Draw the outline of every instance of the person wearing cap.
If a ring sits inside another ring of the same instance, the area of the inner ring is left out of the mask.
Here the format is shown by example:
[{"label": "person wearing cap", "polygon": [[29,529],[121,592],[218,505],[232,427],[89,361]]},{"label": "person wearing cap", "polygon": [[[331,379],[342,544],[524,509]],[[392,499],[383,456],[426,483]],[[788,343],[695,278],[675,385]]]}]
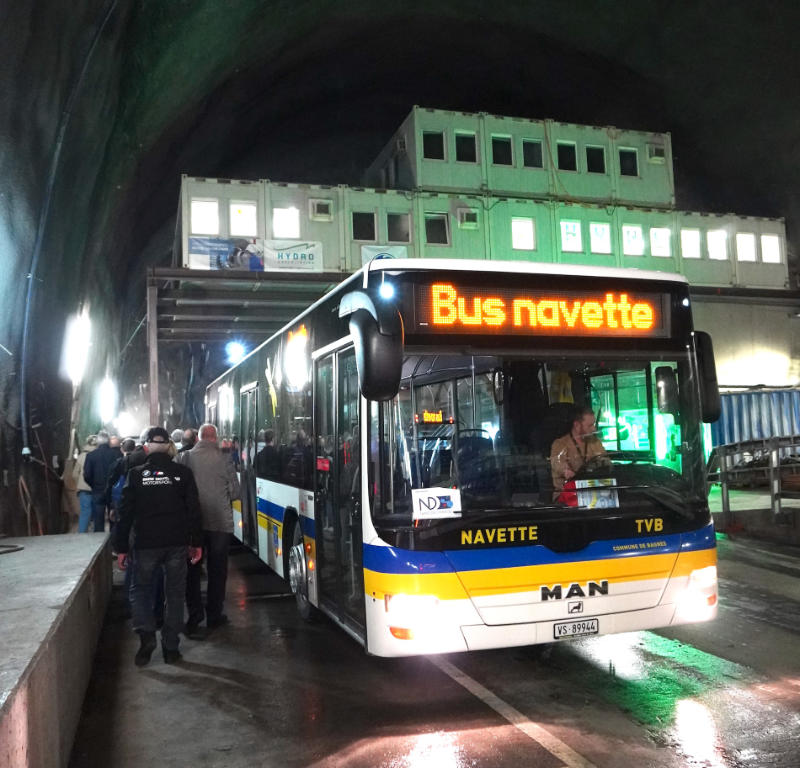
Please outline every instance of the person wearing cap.
[{"label": "person wearing cap", "polygon": [[146,435],[147,462],[130,469],[122,493],[119,521],[115,533],[119,567],[128,568],[129,534],[133,529],[135,556],[132,563],[133,569],[131,591],[133,629],[140,635],[140,646],[134,661],[139,667],[148,663],[156,645],[156,628],[152,602],[153,582],[163,566],[165,583],[166,611],[160,638],[165,663],[174,663],[180,659],[179,634],[183,629],[184,598],[186,587],[187,559],[196,564],[202,557],[202,535],[197,485],[191,469],[173,462],[168,452],[170,445],[170,434],[162,427],[152,427]]}]

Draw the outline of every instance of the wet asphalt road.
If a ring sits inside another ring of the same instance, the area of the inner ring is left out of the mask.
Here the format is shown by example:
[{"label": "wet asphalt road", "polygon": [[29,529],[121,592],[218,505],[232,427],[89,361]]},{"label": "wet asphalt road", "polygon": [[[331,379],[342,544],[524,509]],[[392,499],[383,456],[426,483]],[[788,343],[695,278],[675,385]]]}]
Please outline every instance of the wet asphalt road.
[{"label": "wet asphalt road", "polygon": [[639,632],[552,645],[437,657],[394,660],[368,657],[354,641],[326,620],[308,626],[300,620],[283,583],[242,548],[234,550],[228,594],[230,624],[201,641],[184,640],[180,665],[166,666],[157,653],[147,667],[138,670],[131,662],[138,644],[124,615],[119,585],[102,635],[70,765],[74,768],[89,766],[320,766],[418,768],[594,766],[605,768],[660,766],[740,766],[797,768],[800,759],[800,552],[757,542],[722,540],[720,544],[721,608],[716,622],[656,633]]}]

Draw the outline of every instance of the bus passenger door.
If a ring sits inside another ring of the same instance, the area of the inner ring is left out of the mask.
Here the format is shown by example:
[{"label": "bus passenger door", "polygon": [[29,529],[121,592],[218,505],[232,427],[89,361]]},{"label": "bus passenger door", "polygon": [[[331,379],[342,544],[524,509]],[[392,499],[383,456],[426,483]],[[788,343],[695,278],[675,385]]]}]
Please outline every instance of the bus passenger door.
[{"label": "bus passenger door", "polygon": [[359,635],[363,635],[365,620],[362,553],[361,505],[360,501],[359,394],[354,350],[350,349],[326,356],[317,361],[315,371],[315,425],[316,447],[315,500],[315,528],[317,532],[317,571],[321,605]]},{"label": "bus passenger door", "polygon": [[242,542],[258,552],[258,528],[256,490],[254,464],[256,439],[257,411],[257,386],[240,393],[240,470],[242,525]]}]

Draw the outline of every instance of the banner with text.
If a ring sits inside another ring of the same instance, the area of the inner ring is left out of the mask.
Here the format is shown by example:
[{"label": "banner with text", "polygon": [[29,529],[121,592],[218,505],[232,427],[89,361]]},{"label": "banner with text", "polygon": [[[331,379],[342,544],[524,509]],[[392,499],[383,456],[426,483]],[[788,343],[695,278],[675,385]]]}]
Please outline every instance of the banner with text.
[{"label": "banner with text", "polygon": [[264,270],[269,271],[307,271],[322,272],[324,268],[322,242],[309,242],[274,240],[266,240],[264,251]]}]

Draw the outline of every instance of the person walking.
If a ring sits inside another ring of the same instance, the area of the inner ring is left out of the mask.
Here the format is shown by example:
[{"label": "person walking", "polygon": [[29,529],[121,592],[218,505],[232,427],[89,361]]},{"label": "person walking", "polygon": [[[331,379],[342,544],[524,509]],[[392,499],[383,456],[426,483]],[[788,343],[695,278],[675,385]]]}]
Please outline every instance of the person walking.
[{"label": "person walking", "polygon": [[198,487],[202,520],[203,542],[206,555],[207,586],[205,611],[202,603],[201,586],[202,567],[199,562],[188,568],[186,597],[189,615],[186,625],[186,635],[196,633],[199,624],[206,618],[206,628],[211,629],[225,624],[229,621],[223,611],[226,587],[230,539],[233,529],[232,501],[241,497],[240,485],[231,459],[219,448],[217,428],[208,422],[199,428],[199,441],[192,449],[179,455],[179,462],[193,471]]},{"label": "person walking", "polygon": [[186,428],[183,432],[181,443],[179,450],[181,453],[192,449],[197,444],[197,430],[192,428]]},{"label": "person walking", "polygon": [[115,461],[110,470],[106,483],[106,496],[105,503],[109,510],[110,529],[113,541],[115,528],[119,517],[119,506],[121,499],[121,492],[127,474],[126,463],[127,457],[135,450],[135,441],[129,437],[121,442],[121,457]]},{"label": "person walking", "polygon": [[97,433],[97,448],[87,456],[84,464],[83,473],[84,480],[90,485],[92,492],[92,516],[95,532],[104,532],[105,528],[106,508],[106,485],[112,466],[121,455],[119,448],[112,448],[109,444],[109,434],[102,430]]},{"label": "person walking", "polygon": [[146,435],[147,462],[130,469],[123,489],[120,507],[120,519],[116,529],[116,546],[119,568],[126,569],[129,564],[129,533],[134,530],[134,553],[131,591],[133,628],[140,636],[140,647],[135,656],[136,666],[142,666],[148,663],[156,646],[156,627],[152,599],[154,578],[159,578],[163,566],[165,583],[166,611],[161,634],[162,651],[165,663],[174,663],[180,660],[179,635],[183,628],[187,562],[198,563],[202,556],[202,536],[197,485],[191,469],[174,463],[168,453],[170,438],[166,430],[160,427],[152,427]]},{"label": "person walking", "polygon": [[89,523],[92,516],[92,489],[90,484],[85,481],[83,473],[87,456],[97,447],[97,435],[89,435],[75,462],[73,470],[73,478],[75,482],[79,504],[79,522],[78,531],[81,533],[88,532]]}]

